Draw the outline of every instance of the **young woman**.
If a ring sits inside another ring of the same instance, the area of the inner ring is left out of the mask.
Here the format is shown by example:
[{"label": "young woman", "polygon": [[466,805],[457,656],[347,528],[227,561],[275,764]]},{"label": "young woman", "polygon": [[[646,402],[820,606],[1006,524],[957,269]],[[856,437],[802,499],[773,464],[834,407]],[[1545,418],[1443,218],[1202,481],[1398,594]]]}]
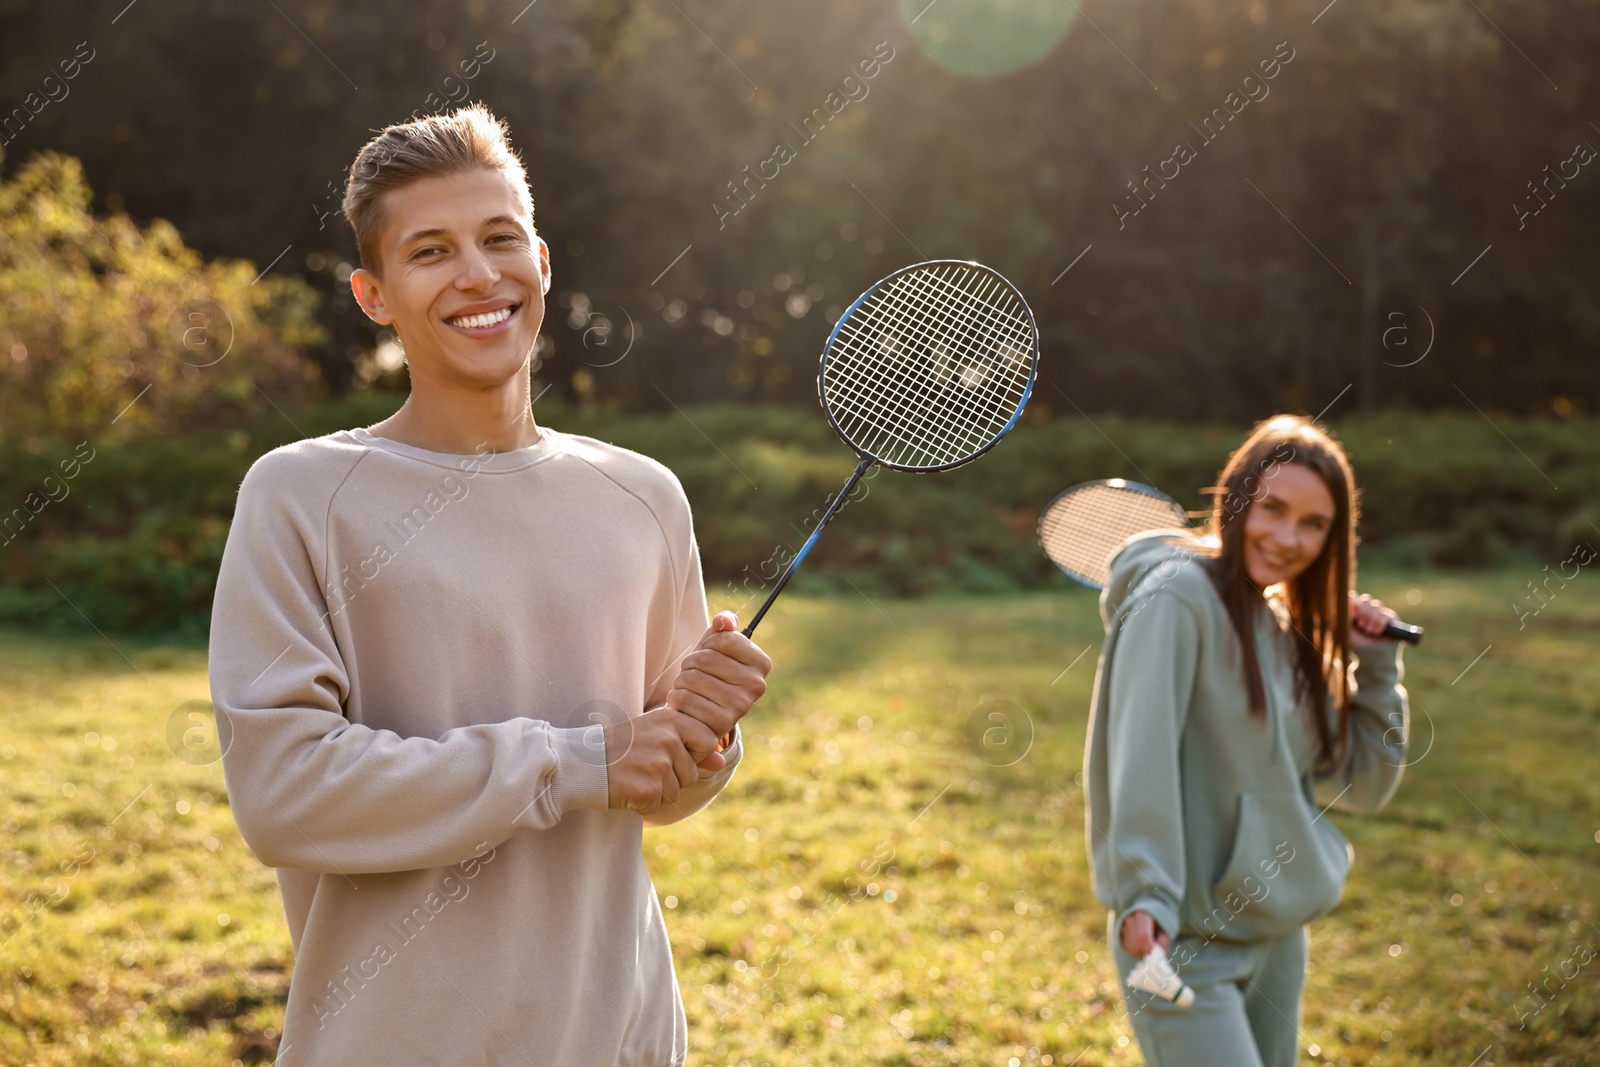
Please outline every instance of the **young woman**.
[{"label": "young woman", "polygon": [[[1151,1067],[1288,1067],[1296,1062],[1300,1003],[1307,958],[1305,924],[1336,906],[1353,852],[1325,811],[1376,812],[1398,786],[1406,756],[1408,712],[1397,643],[1378,636],[1393,613],[1372,597],[1353,593],[1358,497],[1351,468],[1339,444],[1307,419],[1284,415],[1260,423],[1222,469],[1205,535],[1171,530],[1139,535],[1120,548],[1100,604],[1106,629],[1085,753],[1089,854],[1096,897],[1111,910],[1108,934],[1135,1034]],[[1196,997],[1187,1009],[1126,986],[1129,971],[1158,943]]]}]

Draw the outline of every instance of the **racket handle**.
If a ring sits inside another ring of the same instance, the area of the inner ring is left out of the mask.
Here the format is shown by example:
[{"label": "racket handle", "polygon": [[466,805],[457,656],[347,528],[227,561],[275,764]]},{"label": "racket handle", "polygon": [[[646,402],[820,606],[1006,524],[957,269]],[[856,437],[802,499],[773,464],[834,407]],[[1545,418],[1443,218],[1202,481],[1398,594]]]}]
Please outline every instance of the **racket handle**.
[{"label": "racket handle", "polygon": [[1415,645],[1420,643],[1424,631],[1422,627],[1394,620],[1389,620],[1383,632],[1383,636]]}]

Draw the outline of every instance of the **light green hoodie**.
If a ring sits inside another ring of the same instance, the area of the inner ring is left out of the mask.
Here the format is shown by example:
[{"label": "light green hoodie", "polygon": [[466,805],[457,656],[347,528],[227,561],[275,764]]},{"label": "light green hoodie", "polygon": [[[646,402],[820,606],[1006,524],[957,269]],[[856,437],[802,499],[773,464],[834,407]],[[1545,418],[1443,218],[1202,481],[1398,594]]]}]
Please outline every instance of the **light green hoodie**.
[{"label": "light green hoodie", "polygon": [[1338,903],[1353,852],[1323,809],[1368,813],[1380,810],[1398,786],[1406,759],[1409,713],[1396,642],[1361,649],[1355,665],[1348,755],[1338,769],[1313,770],[1314,726],[1294,710],[1292,632],[1282,606],[1263,607],[1257,618],[1256,640],[1267,698],[1266,721],[1250,716],[1240,642],[1193,536],[1170,530],[1140,534],[1119,549],[1099,605],[1107,631],[1097,673],[1084,762],[1088,842],[1094,891],[1101,903],[1116,912],[1115,929],[1132,910],[1145,910],[1170,934],[1250,943],[1278,936],[1330,911]]}]

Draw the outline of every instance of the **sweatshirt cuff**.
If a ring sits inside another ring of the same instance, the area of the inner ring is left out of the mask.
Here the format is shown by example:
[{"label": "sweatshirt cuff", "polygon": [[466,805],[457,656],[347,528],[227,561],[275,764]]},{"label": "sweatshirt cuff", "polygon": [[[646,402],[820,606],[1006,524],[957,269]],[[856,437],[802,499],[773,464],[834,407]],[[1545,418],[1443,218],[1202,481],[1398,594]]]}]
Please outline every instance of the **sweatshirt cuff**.
[{"label": "sweatshirt cuff", "polygon": [[1135,911],[1144,911],[1151,915],[1160,930],[1169,936],[1169,943],[1177,940],[1179,920],[1176,909],[1166,901],[1156,897],[1144,897],[1136,901],[1118,914],[1115,921],[1119,945],[1122,925],[1128,915]]},{"label": "sweatshirt cuff", "polygon": [[699,782],[706,782],[714,779],[725,778],[731,774],[742,757],[742,733],[736,723],[732,744],[722,753],[725,760],[725,766],[719,771],[711,772],[701,769],[698,774]]},{"label": "sweatshirt cuff", "polygon": [[1400,642],[1393,641],[1353,650],[1356,660],[1355,672],[1358,689],[1373,685],[1391,685],[1400,679]]},{"label": "sweatshirt cuff", "polygon": [[609,805],[609,791],[604,726],[598,723],[589,726],[566,728],[550,728],[550,743],[556,758],[556,766],[550,782],[551,800],[558,817],[567,811],[577,808],[605,810]]}]

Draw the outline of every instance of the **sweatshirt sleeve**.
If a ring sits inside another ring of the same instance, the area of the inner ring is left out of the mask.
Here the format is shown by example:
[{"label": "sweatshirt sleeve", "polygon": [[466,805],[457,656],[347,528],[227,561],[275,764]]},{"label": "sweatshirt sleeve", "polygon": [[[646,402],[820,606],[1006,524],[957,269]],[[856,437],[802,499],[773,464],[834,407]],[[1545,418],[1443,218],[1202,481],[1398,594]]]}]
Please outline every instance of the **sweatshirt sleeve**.
[{"label": "sweatshirt sleeve", "polygon": [[1406,763],[1409,734],[1409,705],[1406,691],[1400,683],[1403,673],[1399,642],[1387,642],[1355,650],[1355,687],[1349,703],[1349,749],[1341,766],[1314,778],[1314,794],[1319,804],[1352,813],[1369,814],[1381,809],[1397,789]]},{"label": "sweatshirt sleeve", "polygon": [[1129,912],[1140,909],[1150,913],[1162,930],[1175,937],[1186,877],[1179,747],[1199,661],[1199,622],[1188,604],[1171,590],[1163,590],[1149,597],[1122,624],[1111,669],[1107,746],[1111,857],[1118,927]]},{"label": "sweatshirt sleeve", "polygon": [[342,710],[349,693],[349,675],[327,622],[330,613],[312,562],[321,558],[322,521],[336,485],[324,485],[330,472],[309,457],[270,454],[252,468],[241,487],[216,586],[210,644],[210,677],[230,803],[242,835],[263,864],[345,875],[436,868],[503,841],[518,829],[547,830],[569,809],[607,807],[603,726],[556,729],[545,721],[524,717],[448,730],[433,740],[349,722]]},{"label": "sweatshirt sleeve", "polygon": [[[679,562],[686,576],[679,598],[673,625],[673,636],[669,661],[656,677],[647,701],[647,708],[662,705],[679,672],[682,659],[694,650],[710,625],[709,614],[697,544],[690,526],[687,532],[687,555]],[[702,771],[698,781],[681,790],[676,802],[664,805],[645,820],[648,826],[663,826],[683,820],[709,805],[731,780],[742,755],[742,731],[736,726],[732,745],[722,753],[726,763],[720,771],[709,773]],[[689,509],[686,499],[681,503],[686,517]]]}]

